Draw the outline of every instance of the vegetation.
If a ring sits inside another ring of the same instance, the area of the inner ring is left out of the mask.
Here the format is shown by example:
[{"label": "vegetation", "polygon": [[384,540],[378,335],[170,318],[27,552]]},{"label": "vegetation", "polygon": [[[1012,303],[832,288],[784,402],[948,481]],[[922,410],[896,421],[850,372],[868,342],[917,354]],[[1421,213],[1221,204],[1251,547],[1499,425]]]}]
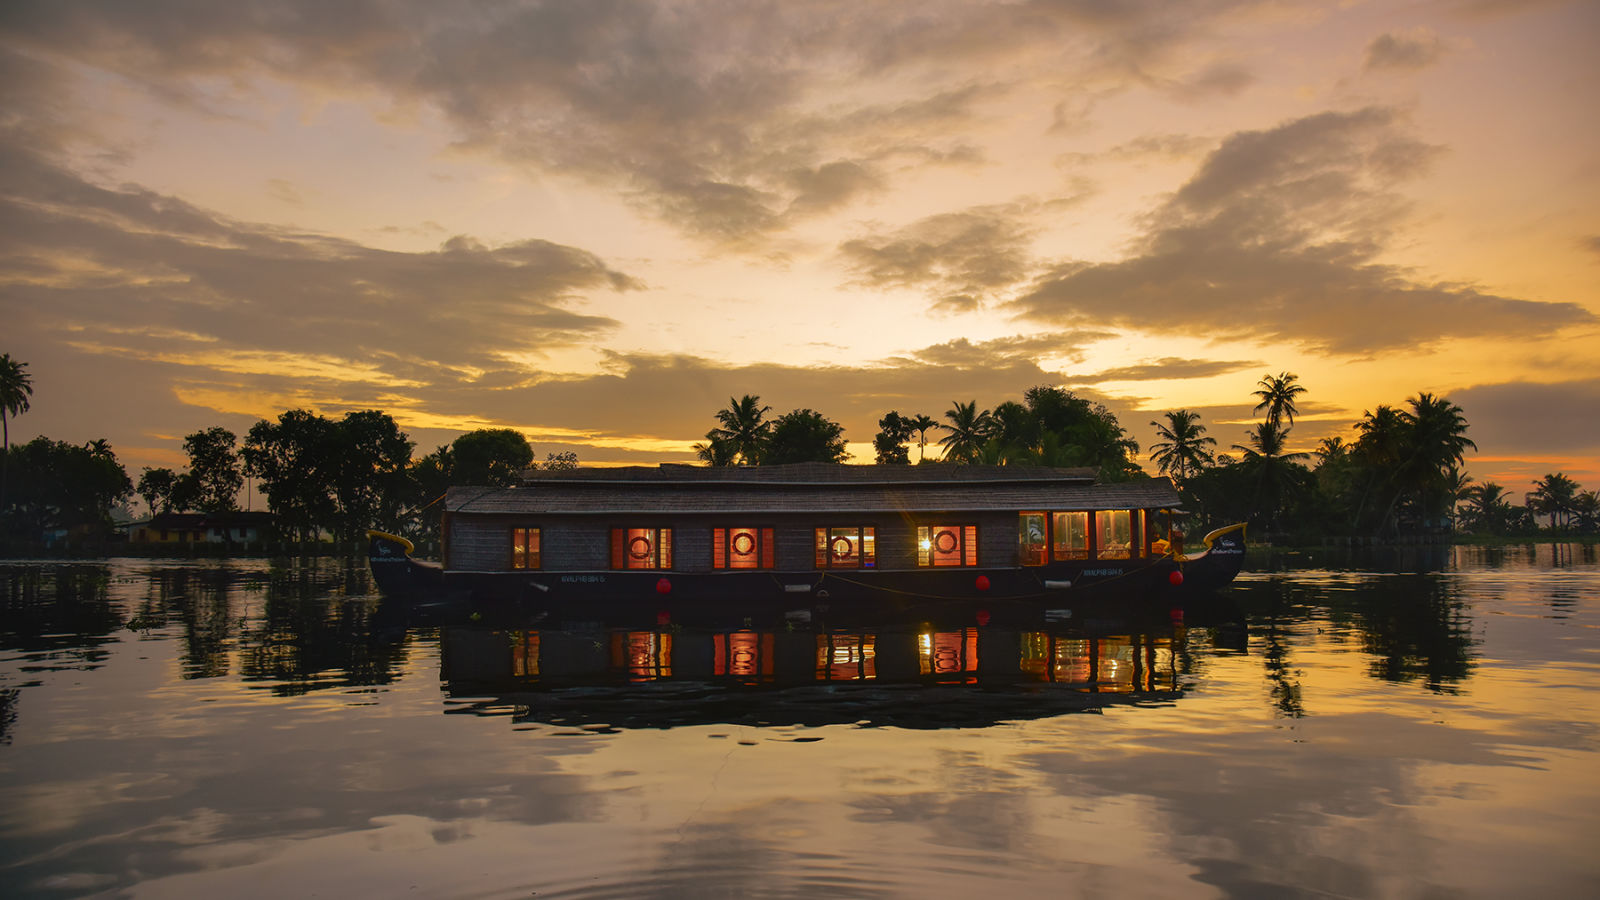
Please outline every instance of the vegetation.
[{"label": "vegetation", "polygon": [[[242,443],[227,428],[211,427],[186,436],[187,469],[145,468],[135,486],[104,439],[76,446],[42,437],[13,448],[6,430],[0,460],[7,477],[0,499],[0,537],[33,541],[54,537],[104,538],[110,534],[112,508],[137,493],[151,512],[233,512],[243,477],[256,479],[282,540],[358,540],[374,525],[424,539],[437,533],[441,498],[450,485],[514,485],[526,468],[576,468],[578,459],[572,452],[548,453],[542,465],[521,433],[503,428],[472,431],[416,460],[412,443],[388,414],[374,410],[352,412],[335,421],[306,410],[290,410],[251,426]],[[1465,474],[1464,455],[1475,448],[1463,410],[1446,399],[1421,391],[1399,406],[1379,405],[1352,425],[1349,437],[1326,437],[1311,451],[1296,449],[1291,437],[1304,388],[1292,372],[1264,376],[1254,394],[1261,419],[1230,452],[1219,454],[1198,413],[1180,408],[1151,422],[1158,437],[1147,456],[1181,490],[1191,532],[1243,520],[1268,539],[1313,540],[1337,535],[1389,539],[1417,535],[1562,536],[1600,533],[1600,500],[1561,471],[1532,482],[1528,507],[1513,505],[1510,489],[1494,482],[1475,483]],[[975,401],[954,401],[939,421],[929,414],[884,413],[872,443],[879,464],[910,465],[910,443],[917,443],[917,464],[1039,465],[1094,468],[1103,482],[1150,477],[1135,463],[1139,448],[1108,409],[1056,386],[1038,386],[986,410]],[[805,407],[772,419],[758,396],[746,394],[719,410],[696,455],[709,465],[748,466],[813,461],[840,463],[848,457],[842,425]],[[27,411],[33,388],[24,363],[0,355],[0,423]],[[935,460],[926,456],[931,432],[943,452]]]},{"label": "vegetation", "polygon": [[26,371],[26,363],[13,360],[9,354],[0,354],[0,435],[4,435],[0,448],[0,483],[0,511],[7,508],[7,489],[9,481],[9,419],[29,410],[32,391],[31,378]]}]

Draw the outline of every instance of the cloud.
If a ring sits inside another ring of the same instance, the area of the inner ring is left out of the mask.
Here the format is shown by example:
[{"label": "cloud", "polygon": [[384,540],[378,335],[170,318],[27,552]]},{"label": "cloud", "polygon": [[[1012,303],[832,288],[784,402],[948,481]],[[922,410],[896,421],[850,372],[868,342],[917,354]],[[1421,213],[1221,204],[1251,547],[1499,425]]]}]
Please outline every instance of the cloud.
[{"label": "cloud", "polygon": [[1119,326],[1173,334],[1202,331],[1216,338],[1234,337],[1295,344],[1327,354],[1358,355],[1395,347],[1424,347],[1454,337],[1547,335],[1565,327],[1592,322],[1595,317],[1577,303],[1530,301],[1487,293],[1470,285],[1418,280],[1406,269],[1377,261],[1404,220],[1407,210],[1396,185],[1421,173],[1439,150],[1410,139],[1397,112],[1380,107],[1346,112],[1328,112],[1229,137],[1206,160],[1193,177],[1147,217],[1145,231],[1129,258],[1109,263],[1060,262],[1010,305],[1020,314],[1057,325]]},{"label": "cloud", "polygon": [[1592,412],[1600,407],[1600,377],[1550,383],[1513,382],[1479,385],[1450,392],[1449,399],[1461,407],[1470,427],[1468,434],[1480,447],[1494,447],[1497,453],[1518,453],[1533,456],[1571,454],[1600,459],[1600,420]]},{"label": "cloud", "polygon": [[1439,37],[1428,29],[1421,28],[1408,31],[1386,33],[1374,39],[1365,49],[1364,71],[1416,71],[1433,65],[1441,58],[1446,49]]},{"label": "cloud", "polygon": [[458,235],[431,252],[403,253],[373,249],[347,240],[234,221],[165,195],[135,187],[104,188],[15,148],[0,147],[0,231],[9,237],[0,256],[0,276],[14,333],[100,350],[119,359],[186,360],[196,369],[239,374],[289,371],[302,378],[380,382],[472,377],[472,373],[504,367],[506,357],[536,355],[548,347],[587,342],[618,323],[574,308],[586,295],[639,289],[639,282],[585,250],[532,239],[492,247]]},{"label": "cloud", "polygon": [[[814,367],[768,363],[730,363],[688,354],[611,353],[603,373],[525,382],[490,391],[461,382],[407,390],[408,404],[436,415],[539,432],[548,423],[560,423],[559,448],[574,449],[585,462],[693,460],[688,448],[715,425],[714,414],[732,398],[754,393],[777,414],[805,406],[843,424],[849,442],[869,443],[883,414],[892,408],[906,415],[925,413],[939,419],[954,401],[975,400],[985,408],[1005,400],[1019,400],[1025,390],[1036,385],[1063,385],[1069,377],[1044,367],[1036,360],[1039,354],[1072,357],[1078,347],[1104,337],[1096,334],[1025,335],[989,342],[955,341],[864,364]],[[1108,405],[1128,423],[1140,420],[1127,401],[1111,400],[1089,389],[1077,393]],[[543,453],[546,442],[534,441]]]},{"label": "cloud", "polygon": [[1026,278],[1035,265],[1028,248],[1035,232],[1026,222],[1030,212],[1024,204],[975,208],[928,217],[889,233],[849,239],[838,246],[838,257],[855,277],[854,283],[878,289],[911,288],[925,289],[934,295],[934,308],[947,312],[969,312]]},{"label": "cloud", "polygon": [[1263,362],[1252,360],[1194,360],[1168,357],[1131,366],[1104,370],[1079,377],[1083,383],[1095,383],[1115,381],[1134,381],[1203,378],[1262,366]]},{"label": "cloud", "polygon": [[0,42],[78,70],[109,73],[166,102],[219,114],[231,100],[260,95],[276,81],[403,111],[435,110],[453,126],[457,144],[545,174],[580,179],[616,191],[684,232],[715,244],[749,245],[883,187],[893,174],[928,165],[966,164],[983,157],[975,139],[996,101],[1026,90],[1087,103],[1129,89],[1150,88],[1190,97],[1238,91],[1251,81],[1245,69],[1228,60],[1207,60],[1197,69],[1184,49],[1211,37],[1213,25],[1276,6],[1272,0],[1223,0],[1175,8],[1148,2],[899,3],[889,2],[716,2],[666,6],[641,0],[584,3],[503,3],[449,12],[426,0],[365,0],[336,4],[289,0],[201,5],[171,0],[86,2],[69,4],[8,4],[0,19]]}]

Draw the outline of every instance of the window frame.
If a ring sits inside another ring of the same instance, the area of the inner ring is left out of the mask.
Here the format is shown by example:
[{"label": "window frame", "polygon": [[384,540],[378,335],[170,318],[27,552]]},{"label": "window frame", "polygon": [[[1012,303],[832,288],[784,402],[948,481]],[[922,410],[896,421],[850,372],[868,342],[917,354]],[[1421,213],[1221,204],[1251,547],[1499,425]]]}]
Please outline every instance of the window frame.
[{"label": "window frame", "polygon": [[[917,564],[919,568],[974,568],[980,565],[978,552],[979,540],[977,523],[948,524],[939,523],[916,526]],[[939,538],[945,535],[955,536],[957,543],[948,550],[938,547]]]},{"label": "window frame", "polygon": [[[514,526],[510,530],[509,568],[514,571],[533,571],[542,569],[542,532],[539,526]],[[532,565],[527,564],[530,554],[532,558]],[[523,564],[519,565],[519,554]]]},{"label": "window frame", "polygon": [[[814,566],[818,569],[865,569],[876,568],[876,528],[873,524],[852,526],[818,526],[813,529],[813,548]],[[839,540],[854,541],[854,549],[849,557],[840,557],[834,550]],[[852,558],[853,562],[839,560]],[[853,532],[853,534],[844,534],[840,532]]]},{"label": "window frame", "polygon": [[[769,526],[720,526],[712,528],[712,568],[716,571],[755,571],[776,569],[776,528]],[[737,541],[742,537],[751,537],[752,543],[749,553],[737,553],[738,557],[752,556],[754,564],[746,565],[735,564]]]},{"label": "window frame", "polygon": [[[1145,554],[1141,545],[1140,510],[1134,509],[1104,509],[1095,511],[1094,558],[1102,560],[1115,559],[1119,560],[1143,558]],[[1113,551],[1108,551],[1106,545],[1107,532],[1115,530],[1116,517],[1119,513],[1126,517],[1128,532],[1126,546]],[[1113,526],[1110,530],[1102,526],[1102,517]]]},{"label": "window frame", "polygon": [[[671,570],[673,566],[673,531],[672,527],[646,526],[616,526],[611,529],[611,569],[618,571],[638,571]],[[642,539],[647,540],[649,548],[648,558],[640,557],[630,551],[635,542]],[[634,560],[643,560],[635,565]]]},{"label": "window frame", "polygon": [[[1050,562],[1053,550],[1050,538],[1052,512],[1029,510],[1018,512],[1018,563],[1024,567],[1033,567],[1044,566]],[[1038,541],[1029,541],[1028,521],[1035,517],[1039,522]]]}]

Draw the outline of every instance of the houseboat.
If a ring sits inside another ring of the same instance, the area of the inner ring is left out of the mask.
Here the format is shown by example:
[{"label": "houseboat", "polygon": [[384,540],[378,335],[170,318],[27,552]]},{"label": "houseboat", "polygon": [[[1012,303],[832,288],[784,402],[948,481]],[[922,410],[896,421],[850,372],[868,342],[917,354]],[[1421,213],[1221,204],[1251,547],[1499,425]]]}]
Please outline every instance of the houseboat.
[{"label": "houseboat", "polygon": [[1244,528],[1240,524],[1213,532],[1185,554],[1173,524],[1180,497],[1166,477],[1101,485],[1093,469],[962,465],[890,466],[807,463],[756,467],[661,466],[528,471],[514,487],[451,487],[444,501],[442,562],[415,561],[409,541],[383,532],[369,532],[371,565],[378,587],[388,594],[480,608],[512,606],[560,621],[839,621],[901,616],[1029,622],[1064,617],[1086,602],[1173,599],[1202,594],[1229,583],[1243,564]]}]

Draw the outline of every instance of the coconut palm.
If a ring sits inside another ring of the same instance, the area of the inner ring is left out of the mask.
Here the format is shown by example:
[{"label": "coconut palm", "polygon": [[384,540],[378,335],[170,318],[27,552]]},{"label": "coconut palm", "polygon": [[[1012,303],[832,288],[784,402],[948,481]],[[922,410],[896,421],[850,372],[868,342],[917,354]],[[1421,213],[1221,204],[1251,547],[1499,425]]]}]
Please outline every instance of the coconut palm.
[{"label": "coconut palm", "polygon": [[9,455],[9,441],[8,420],[29,410],[32,390],[31,377],[26,371],[26,363],[14,360],[7,354],[0,354],[0,436],[4,436],[0,448],[0,493],[0,514],[6,509],[6,483]]},{"label": "coconut palm", "polygon": [[1289,425],[1293,425],[1295,415],[1298,411],[1295,398],[1309,390],[1297,383],[1297,374],[1284,372],[1275,377],[1267,373],[1259,383],[1260,388],[1252,393],[1262,401],[1254,407],[1254,412],[1260,412],[1265,408],[1267,421],[1275,427],[1281,426],[1286,419]]},{"label": "coconut palm", "polygon": [[1558,515],[1564,524],[1569,518],[1574,506],[1578,485],[1570,478],[1562,473],[1548,474],[1535,483],[1535,490],[1530,496],[1530,506],[1536,512],[1550,515],[1550,529],[1556,529]]},{"label": "coconut palm", "polygon": [[1216,445],[1216,439],[1205,435],[1206,427],[1198,424],[1199,414],[1184,410],[1166,412],[1167,424],[1163,425],[1158,421],[1151,422],[1157,429],[1157,435],[1162,441],[1151,446],[1149,457],[1156,462],[1161,473],[1170,475],[1180,487],[1187,478],[1214,463],[1214,454],[1206,449],[1206,445]]},{"label": "coconut palm", "polygon": [[1488,532],[1497,532],[1503,530],[1510,523],[1511,507],[1507,499],[1506,489],[1500,484],[1490,481],[1468,487],[1466,492],[1471,520],[1475,527]]},{"label": "coconut palm", "polygon": [[908,426],[918,434],[919,456],[919,463],[923,460],[928,439],[927,432],[938,425],[937,420],[926,414],[918,414],[905,420]]},{"label": "coconut palm", "polygon": [[696,453],[699,459],[711,466],[730,466],[735,464],[735,453],[730,443],[719,436],[719,432],[714,429],[707,433],[705,443],[694,444],[692,448]]},{"label": "coconut palm", "polygon": [[1476,444],[1465,436],[1468,426],[1461,408],[1444,398],[1420,391],[1417,396],[1409,399],[1412,409],[1403,415],[1407,426],[1407,457],[1403,463],[1415,480],[1429,480],[1442,476],[1461,465],[1466,449],[1477,450]]},{"label": "coconut palm", "polygon": [[759,465],[773,425],[764,418],[771,407],[759,405],[759,396],[745,395],[737,401],[731,398],[729,407],[714,414],[723,427],[710,432],[729,444],[741,465]]},{"label": "coconut palm", "polygon": [[948,461],[959,463],[971,463],[977,461],[993,430],[992,418],[988,410],[978,410],[975,400],[965,403],[954,401],[954,406],[944,414],[949,423],[938,426],[950,432],[938,441],[945,449],[944,458]]},{"label": "coconut palm", "polygon": [[1576,524],[1579,529],[1586,531],[1593,531],[1600,526],[1600,496],[1594,491],[1584,491],[1575,497],[1572,509]]},{"label": "coconut palm", "polygon": [[1242,457],[1239,463],[1255,486],[1255,498],[1257,509],[1264,513],[1268,528],[1274,525],[1285,496],[1291,492],[1304,471],[1297,463],[1310,455],[1303,452],[1287,452],[1286,436],[1288,431],[1269,420],[1247,433],[1249,445],[1234,444],[1231,448],[1242,452]]}]

